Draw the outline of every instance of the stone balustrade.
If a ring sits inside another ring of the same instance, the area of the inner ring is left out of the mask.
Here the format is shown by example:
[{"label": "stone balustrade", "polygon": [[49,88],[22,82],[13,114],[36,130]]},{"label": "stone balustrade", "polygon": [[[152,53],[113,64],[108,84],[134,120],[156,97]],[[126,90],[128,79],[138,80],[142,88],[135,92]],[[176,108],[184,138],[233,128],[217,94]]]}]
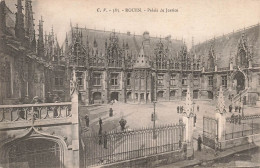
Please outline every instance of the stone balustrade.
[{"label": "stone balustrade", "polygon": [[52,103],[34,104],[30,104],[10,105],[0,105],[0,124],[3,123],[7,123],[12,122],[12,123],[20,121],[34,121],[41,120],[54,119],[71,118],[72,116],[71,110],[72,104],[71,102],[65,102],[61,103]]}]

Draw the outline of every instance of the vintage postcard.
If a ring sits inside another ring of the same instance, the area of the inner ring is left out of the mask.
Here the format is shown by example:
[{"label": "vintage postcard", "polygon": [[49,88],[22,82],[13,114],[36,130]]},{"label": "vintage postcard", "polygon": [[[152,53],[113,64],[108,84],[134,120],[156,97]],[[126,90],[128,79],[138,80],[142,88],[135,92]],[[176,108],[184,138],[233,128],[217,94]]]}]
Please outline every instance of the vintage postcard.
[{"label": "vintage postcard", "polygon": [[187,167],[260,167],[260,9],[260,0],[108,0],[0,0],[0,168],[79,168],[94,167],[111,168],[115,167],[124,168],[147,168],[158,167],[162,168]]}]

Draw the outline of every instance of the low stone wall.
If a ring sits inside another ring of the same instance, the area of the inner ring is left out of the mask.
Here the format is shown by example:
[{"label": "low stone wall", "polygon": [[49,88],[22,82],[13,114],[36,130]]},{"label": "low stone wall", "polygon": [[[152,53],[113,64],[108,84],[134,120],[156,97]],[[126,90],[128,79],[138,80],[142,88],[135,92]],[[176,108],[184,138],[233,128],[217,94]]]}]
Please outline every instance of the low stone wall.
[{"label": "low stone wall", "polygon": [[244,137],[237,138],[224,141],[220,142],[221,146],[221,148],[220,146],[221,150],[223,150],[231,148],[237,146],[239,146],[255,142],[260,142],[260,134],[254,134],[256,135],[251,135]]},{"label": "low stone wall", "polygon": [[127,160],[125,161],[107,165],[103,165],[99,167],[106,168],[122,167],[127,168],[136,168],[140,167],[144,168],[146,167],[148,168],[160,166],[170,164],[175,162],[184,160],[187,158],[187,154],[182,150],[180,151],[176,151],[160,154],[144,157],[131,160]]}]

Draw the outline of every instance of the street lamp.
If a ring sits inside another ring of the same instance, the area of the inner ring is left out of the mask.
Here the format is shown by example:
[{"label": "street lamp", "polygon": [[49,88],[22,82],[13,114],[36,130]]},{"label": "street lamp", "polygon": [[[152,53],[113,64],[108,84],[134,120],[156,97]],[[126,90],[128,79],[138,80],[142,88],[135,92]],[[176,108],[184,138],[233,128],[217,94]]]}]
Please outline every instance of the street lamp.
[{"label": "street lamp", "polygon": [[156,139],[157,137],[155,131],[155,106],[157,102],[155,101],[153,101],[154,106],[153,119],[152,117],[153,121],[153,138]]}]

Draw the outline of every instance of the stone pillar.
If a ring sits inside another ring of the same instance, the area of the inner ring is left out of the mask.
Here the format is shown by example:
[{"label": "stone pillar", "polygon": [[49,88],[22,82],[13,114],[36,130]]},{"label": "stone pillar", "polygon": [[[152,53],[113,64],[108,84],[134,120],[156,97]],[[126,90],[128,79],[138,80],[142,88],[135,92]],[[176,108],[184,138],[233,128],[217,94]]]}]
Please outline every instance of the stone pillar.
[{"label": "stone pillar", "polygon": [[224,134],[225,134],[226,117],[225,102],[223,93],[222,88],[223,87],[220,87],[218,99],[216,110],[215,116],[218,121],[218,141],[224,140],[225,136]]},{"label": "stone pillar", "polygon": [[185,124],[185,128],[184,141],[187,142],[192,142],[193,134],[194,122],[193,115],[183,115],[183,123]]},{"label": "stone pillar", "polygon": [[225,139],[225,134],[226,118],[226,114],[224,113],[220,114],[222,113],[216,113],[215,116],[218,121],[218,140],[221,141]]},{"label": "stone pillar", "polygon": [[188,142],[192,142],[193,135],[194,121],[193,116],[194,118],[193,107],[193,103],[191,99],[190,92],[190,90],[188,86],[186,98],[185,107],[183,115],[183,121],[185,125],[185,130],[184,141]]},{"label": "stone pillar", "polygon": [[72,105],[71,109],[72,117],[72,124],[71,128],[72,132],[71,139],[72,137],[72,141],[73,159],[73,166],[75,167],[79,167],[80,160],[79,149],[79,123],[78,106],[78,87],[76,79],[75,67],[73,70],[73,76],[71,82],[71,89],[70,87],[71,93],[71,99]]}]

